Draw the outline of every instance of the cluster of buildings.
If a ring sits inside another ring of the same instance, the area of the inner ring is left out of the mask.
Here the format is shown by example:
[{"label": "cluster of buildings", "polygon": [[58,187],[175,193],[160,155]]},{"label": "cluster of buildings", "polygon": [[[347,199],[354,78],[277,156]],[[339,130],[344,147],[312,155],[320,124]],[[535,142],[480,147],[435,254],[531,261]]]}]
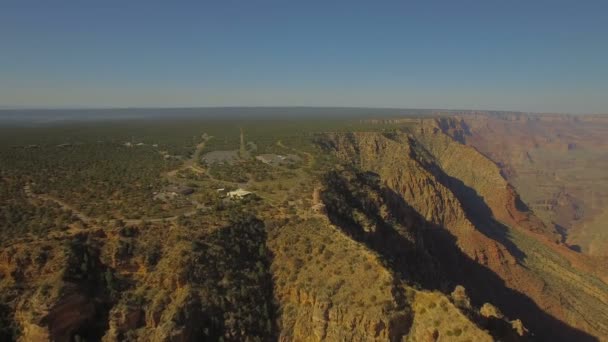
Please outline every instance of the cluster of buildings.
[{"label": "cluster of buildings", "polygon": [[282,165],[293,164],[301,160],[301,158],[294,154],[281,155],[273,154],[261,154],[255,157],[255,158],[260,161],[266,164],[275,166]]}]

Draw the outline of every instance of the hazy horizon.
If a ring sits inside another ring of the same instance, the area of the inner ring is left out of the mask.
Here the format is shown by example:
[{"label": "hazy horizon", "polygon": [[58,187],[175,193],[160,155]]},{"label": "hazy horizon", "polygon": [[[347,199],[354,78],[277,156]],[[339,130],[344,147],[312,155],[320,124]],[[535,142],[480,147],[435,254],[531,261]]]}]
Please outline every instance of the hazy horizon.
[{"label": "hazy horizon", "polygon": [[428,111],[465,112],[494,112],[515,113],[538,114],[582,115],[608,115],[608,110],[604,112],[539,111],[531,111],[507,109],[488,108],[484,107],[476,108],[451,108],[429,107],[403,107],[381,106],[357,106],[335,105],[270,105],[227,105],[207,106],[203,105],[195,106],[181,106],[177,105],[167,106],[46,106],[42,105],[38,106],[16,105],[0,105],[0,111],[56,111],[63,110],[67,111],[88,110],[98,110],[102,111],[111,110],[145,110],[198,109],[266,109],[288,109],[292,108],[299,109],[337,109],[402,110],[409,111],[413,110]]},{"label": "hazy horizon", "polygon": [[515,113],[527,115],[608,116],[608,113],[560,113],[489,110],[426,108],[351,107],[286,106],[219,106],[215,107],[120,107],[60,108],[0,108],[0,125],[43,124],[51,124],[65,122],[90,122],[136,120],[162,120],[166,119],[187,120],[209,119],[214,120],[290,120],[311,119],[315,120],[368,119],[387,119],[409,117],[431,117],[437,114],[444,115],[454,113],[486,113],[492,115],[499,115],[505,113]]}]

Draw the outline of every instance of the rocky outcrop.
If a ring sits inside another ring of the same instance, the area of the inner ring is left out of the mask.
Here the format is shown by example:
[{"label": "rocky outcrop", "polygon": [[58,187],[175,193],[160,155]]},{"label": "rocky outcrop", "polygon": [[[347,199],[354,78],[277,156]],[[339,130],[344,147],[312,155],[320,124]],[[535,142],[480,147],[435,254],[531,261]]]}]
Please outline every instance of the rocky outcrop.
[{"label": "rocky outcrop", "polygon": [[283,303],[288,307],[297,308],[297,315],[293,324],[280,340],[289,341],[390,341],[397,340],[408,332],[409,326],[409,317],[405,313],[383,317],[375,317],[353,307],[316,298],[314,293],[310,294],[301,289],[294,289],[287,303]]},{"label": "rocky outcrop", "polygon": [[280,341],[397,341],[407,333],[411,319],[405,302],[397,299],[393,294],[394,280],[391,274],[382,266],[374,255],[331,226],[324,217],[317,217],[308,221],[289,223],[270,232],[270,247],[275,257],[272,267],[276,285],[275,291],[280,307]]},{"label": "rocky outcrop", "polygon": [[[276,292],[280,307],[280,341],[425,341],[434,333],[445,338],[458,336],[464,340],[489,341],[493,338],[461,309],[451,302],[448,296],[436,291],[418,290],[398,279],[384,257],[353,240],[349,233],[341,227],[331,225],[326,218],[316,217],[315,219],[298,222],[288,223],[271,233],[271,245],[275,258],[272,269],[277,285]],[[314,246],[310,250],[305,246]],[[334,209],[330,204],[329,211]]]}]

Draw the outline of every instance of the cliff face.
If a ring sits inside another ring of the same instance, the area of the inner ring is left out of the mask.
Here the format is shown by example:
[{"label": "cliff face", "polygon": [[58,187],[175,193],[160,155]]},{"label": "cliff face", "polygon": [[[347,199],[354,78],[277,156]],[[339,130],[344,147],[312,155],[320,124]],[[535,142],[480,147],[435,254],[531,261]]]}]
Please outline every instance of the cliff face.
[{"label": "cliff face", "polygon": [[[495,303],[511,318],[519,317],[539,337],[556,340],[591,339],[583,330],[595,336],[605,336],[608,332],[606,322],[608,288],[605,284],[590,276],[588,282],[580,282],[581,273],[574,266],[585,265],[586,261],[573,259],[563,246],[556,246],[554,233],[521,204],[515,191],[500,174],[500,169],[491,161],[472,148],[443,133],[442,126],[450,123],[428,120],[411,132],[331,134],[323,145],[348,163],[356,164],[361,170],[377,173],[381,184],[395,197],[403,199],[402,209],[397,209],[395,214],[410,231],[420,231],[416,237],[438,263],[438,272],[447,277],[444,281],[452,285],[457,280],[470,290],[473,301],[479,304],[487,300]],[[539,253],[554,260],[549,277]],[[563,306],[563,293],[567,293],[575,299]],[[529,241],[537,241],[532,250]],[[412,210],[419,220],[412,220]],[[376,250],[380,251],[383,247],[376,244]],[[423,283],[425,278],[417,276]],[[429,281],[428,286],[437,285]]]},{"label": "cliff face", "polygon": [[390,273],[382,267],[374,255],[352,241],[330,226],[326,220],[320,217],[314,219],[291,223],[278,227],[271,232],[270,247],[274,255],[274,259],[272,268],[276,284],[275,292],[281,307],[280,326],[281,335],[279,340],[296,341],[350,340],[355,341],[378,340],[397,340],[408,331],[409,311],[404,302],[398,303],[391,291],[394,281]]},{"label": "cliff face", "polygon": [[[450,181],[439,165],[434,162],[428,152],[420,149],[413,137],[403,134],[387,137],[378,133],[355,133],[351,135],[334,136],[330,138],[335,144],[336,153],[342,158],[351,161],[355,161],[361,169],[372,171],[378,174],[383,184],[404,200],[410,206],[427,222],[436,227],[442,227],[448,229],[457,239],[458,246],[470,257],[486,263],[490,263],[499,268],[504,264],[515,264],[515,258],[502,246],[494,243],[488,238],[476,230],[456,195],[445,185]],[[488,259],[487,255],[502,255],[501,259]]]},{"label": "cliff face", "polygon": [[478,150],[498,163],[504,175],[534,212],[549,225],[556,225],[564,241],[575,250],[594,256],[605,256],[606,250],[605,218],[608,212],[608,183],[605,178],[605,170],[608,165],[608,117],[604,116],[527,115],[523,114],[506,116],[499,116],[480,113],[476,115],[462,115],[446,117],[438,120],[437,126],[443,132]]},{"label": "cliff face", "polygon": [[68,341],[76,335],[85,336],[90,339],[99,339],[105,329],[107,309],[105,305],[106,293],[98,288],[100,264],[94,248],[83,250],[70,243],[62,244],[48,241],[28,244],[15,244],[0,254],[0,284],[6,297],[1,299],[14,304],[14,320],[20,329],[19,341]]},{"label": "cliff face", "polygon": [[[461,200],[462,206],[474,206],[477,211],[484,207],[487,212],[472,217],[473,220],[482,219],[483,215],[494,217],[498,220],[511,226],[521,226],[556,239],[558,235],[552,228],[545,225],[532,214],[521,201],[514,189],[502,175],[499,166],[473,148],[463,144],[465,137],[471,134],[465,123],[454,118],[447,118],[438,120],[425,120],[415,132],[416,143],[420,150],[427,152],[430,158],[441,171],[444,181]],[[451,129],[452,136],[445,134],[445,130]]]}]

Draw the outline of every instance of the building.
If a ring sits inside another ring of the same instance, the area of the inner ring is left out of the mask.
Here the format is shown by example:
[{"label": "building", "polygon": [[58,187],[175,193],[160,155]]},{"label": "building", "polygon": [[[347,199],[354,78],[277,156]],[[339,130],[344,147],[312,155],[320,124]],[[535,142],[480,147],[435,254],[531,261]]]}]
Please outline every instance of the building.
[{"label": "building", "polygon": [[228,192],[227,195],[228,198],[236,199],[240,199],[248,196],[252,194],[253,193],[240,188],[239,189],[232,191]]},{"label": "building", "polygon": [[283,155],[271,154],[261,154],[255,157],[255,158],[260,161],[266,164],[275,166],[284,165],[294,164],[301,160],[299,156],[292,154]]}]

